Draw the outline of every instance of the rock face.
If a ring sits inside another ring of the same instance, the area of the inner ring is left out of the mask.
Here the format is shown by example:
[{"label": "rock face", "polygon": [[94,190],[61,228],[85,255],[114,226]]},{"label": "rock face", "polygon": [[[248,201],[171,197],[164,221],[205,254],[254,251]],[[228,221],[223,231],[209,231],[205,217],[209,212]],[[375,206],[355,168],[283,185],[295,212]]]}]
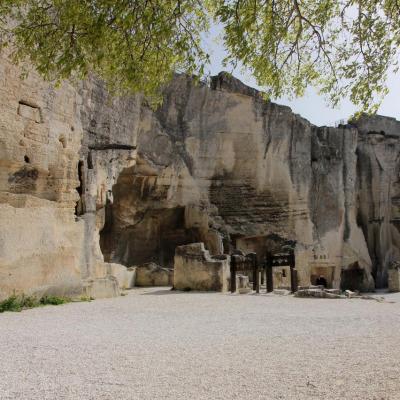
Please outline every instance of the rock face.
[{"label": "rock face", "polygon": [[[332,286],[339,287],[342,278],[356,280],[359,286],[366,289],[374,286],[372,273],[376,276],[386,267],[372,264],[368,245],[359,216],[359,175],[358,140],[359,132],[355,124],[336,128],[318,128],[296,115],[288,108],[264,101],[258,93],[222,74],[214,79],[211,89],[205,85],[195,86],[188,77],[181,76],[176,78],[166,90],[163,106],[155,113],[148,110],[142,113],[138,142],[138,163],[128,183],[117,184],[113,216],[114,221],[132,221],[127,228],[117,224],[107,234],[117,242],[114,261],[119,262],[127,256],[135,259],[135,248],[140,247],[135,242],[142,239],[155,246],[148,251],[148,256],[164,257],[164,263],[171,262],[168,249],[175,247],[178,241],[203,241],[214,255],[236,246],[246,252],[254,251],[263,259],[266,253],[288,242],[295,243],[299,284],[308,284],[321,274],[326,275]],[[172,212],[180,215],[171,223],[162,224]],[[128,235],[134,225],[134,231],[147,234]],[[126,188],[133,186],[137,187],[134,194]]]},{"label": "rock face", "polygon": [[94,80],[75,85],[66,83],[57,89],[41,80],[33,70],[26,80],[20,80],[20,70],[9,62],[6,57],[1,57],[0,63],[0,298],[7,297],[15,291],[31,294],[86,295],[101,297],[118,294],[118,285],[104,263],[99,244],[99,230],[104,224],[105,205],[110,201],[111,189],[120,170],[134,164],[135,125],[138,121],[135,105],[142,103],[134,98],[122,100],[110,99],[100,84]]},{"label": "rock face", "polygon": [[2,60],[0,67],[0,280],[0,298],[10,295],[15,289],[30,293],[33,290],[41,293],[56,292],[60,294],[82,293],[83,284],[81,270],[84,258],[83,245],[85,228],[83,221],[75,221],[74,209],[78,196],[75,187],[79,186],[77,169],[82,131],[82,127],[77,109],[78,95],[72,86],[65,84],[58,90],[40,80],[33,74],[23,81],[19,79],[20,71],[6,60]]},{"label": "rock face", "polygon": [[115,296],[115,277],[109,264],[121,264],[126,267],[153,262],[165,267],[173,267],[176,246],[202,241],[212,255],[228,253],[235,247],[247,252],[255,251],[262,261],[267,251],[278,251],[285,244],[295,248],[297,276],[300,285],[308,285],[323,274],[332,287],[363,289],[386,286],[388,281],[388,265],[400,258],[400,191],[399,178],[400,122],[386,117],[363,117],[356,122],[336,128],[316,127],[286,107],[264,101],[259,93],[223,73],[213,79],[210,86],[205,84],[195,85],[189,77],[177,76],[165,90],[163,105],[156,112],[145,106],[140,95],[129,98],[111,98],[97,79],[74,84],[66,83],[58,89],[42,81],[33,71],[25,81],[19,78],[19,69],[2,57],[0,65],[0,297],[5,297],[15,291],[67,294],[89,292],[94,295],[97,287],[110,287],[109,294]]}]

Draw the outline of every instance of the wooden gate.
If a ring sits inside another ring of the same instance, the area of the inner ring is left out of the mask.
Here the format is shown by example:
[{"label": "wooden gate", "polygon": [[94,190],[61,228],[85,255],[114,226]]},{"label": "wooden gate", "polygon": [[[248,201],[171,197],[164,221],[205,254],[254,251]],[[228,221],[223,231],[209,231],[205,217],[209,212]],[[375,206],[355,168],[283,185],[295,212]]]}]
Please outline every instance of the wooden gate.
[{"label": "wooden gate", "polygon": [[290,266],[290,273],[291,291],[293,292],[297,291],[297,278],[295,268],[295,256],[293,251],[288,253],[272,254],[268,253],[266,259],[265,265],[267,282],[266,283],[267,292],[273,292],[273,268],[276,267]]},{"label": "wooden gate", "polygon": [[260,290],[259,274],[260,270],[258,265],[256,253],[250,253],[246,255],[241,255],[235,254],[231,255],[231,261],[230,265],[231,279],[230,284],[232,293],[236,292],[236,275],[237,271],[247,272],[248,271],[253,271],[253,290],[255,290],[258,294]]},{"label": "wooden gate", "polygon": [[265,261],[261,267],[259,266],[256,253],[249,253],[246,255],[233,254],[231,257],[230,269],[231,275],[230,288],[232,293],[236,292],[236,275],[238,271],[247,272],[252,270],[253,276],[253,288],[258,294],[260,291],[260,273],[265,271],[266,279],[266,292],[273,292],[273,267],[283,267],[287,266],[290,267],[290,274],[291,292],[297,292],[297,277],[295,267],[295,256],[293,250],[292,252],[275,254],[267,253]]}]

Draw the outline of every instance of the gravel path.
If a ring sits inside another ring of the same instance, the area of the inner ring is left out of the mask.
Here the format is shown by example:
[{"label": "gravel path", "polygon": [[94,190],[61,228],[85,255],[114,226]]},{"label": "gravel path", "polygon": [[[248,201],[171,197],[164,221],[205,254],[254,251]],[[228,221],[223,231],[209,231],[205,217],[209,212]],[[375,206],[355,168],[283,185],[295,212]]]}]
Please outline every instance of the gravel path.
[{"label": "gravel path", "polygon": [[366,400],[400,399],[400,294],[386,295],[391,302],[379,303],[372,300],[299,299],[272,295],[235,295],[211,293],[180,293],[153,288],[132,290],[124,297],[29,310],[19,313],[0,313],[0,399],[36,400],[73,399],[85,400],[100,399],[336,399]]}]

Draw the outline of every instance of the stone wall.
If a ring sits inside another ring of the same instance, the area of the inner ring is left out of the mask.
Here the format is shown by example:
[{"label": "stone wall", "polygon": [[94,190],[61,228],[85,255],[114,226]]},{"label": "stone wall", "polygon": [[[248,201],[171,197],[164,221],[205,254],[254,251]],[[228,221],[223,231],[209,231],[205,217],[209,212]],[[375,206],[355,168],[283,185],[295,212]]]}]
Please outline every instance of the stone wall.
[{"label": "stone wall", "polygon": [[[211,89],[205,85],[195,86],[190,78],[182,76],[176,78],[166,90],[163,106],[154,113],[148,110],[142,113],[138,142],[139,156],[157,169],[153,173],[153,193],[164,192],[163,204],[173,204],[191,209],[195,207],[203,213],[207,224],[203,225],[198,236],[205,236],[225,245],[225,252],[234,246],[246,251],[256,251],[262,259],[267,251],[287,242],[295,243],[298,276],[300,284],[310,284],[311,264],[320,271],[325,265],[334,287],[339,287],[343,270],[358,268],[364,271],[360,285],[365,289],[374,288],[374,280],[383,268],[373,263],[370,255],[373,244],[368,242],[360,222],[359,131],[355,124],[336,128],[316,127],[292,112],[289,108],[264,101],[260,94],[227,75],[222,74],[214,79]],[[153,202],[149,202],[146,209],[158,206]],[[205,247],[213,248],[211,242]]]},{"label": "stone wall", "polygon": [[101,297],[118,294],[118,285],[112,277],[111,269],[104,263],[99,244],[99,231],[104,224],[105,206],[110,200],[111,189],[120,171],[133,165],[135,158],[134,146],[136,138],[135,124],[138,120],[136,104],[142,104],[138,98],[120,100],[110,98],[100,83],[94,79],[75,84],[65,83],[58,88],[41,80],[33,70],[26,79],[20,79],[21,69],[11,64],[4,55],[0,61],[0,300],[16,292],[41,295],[50,294],[78,296],[84,294]]},{"label": "stone wall", "polygon": [[294,247],[300,285],[309,285],[312,275],[325,270],[335,288],[344,280],[353,281],[365,289],[387,285],[389,264],[400,257],[399,145],[400,123],[394,119],[381,117],[364,117],[354,123],[333,128],[317,127],[295,114],[287,107],[264,101],[258,92],[223,73],[213,79],[210,87],[204,84],[195,85],[189,77],[177,76],[165,90],[163,105],[156,111],[149,108],[139,95],[128,98],[111,98],[99,80],[92,78],[84,82],[66,83],[58,88],[44,82],[32,71],[26,80],[19,79],[20,70],[3,57],[0,62],[0,297],[5,297],[14,291],[68,293],[95,292],[95,286],[108,287],[110,296],[118,291],[110,264],[122,264],[127,267],[152,262],[168,267],[173,267],[175,247],[193,242],[203,242],[211,254],[229,253],[234,247],[257,252],[261,260],[267,252],[288,245]]},{"label": "stone wall", "polygon": [[212,257],[205,248],[203,243],[194,243],[189,245],[177,246],[174,263],[174,289],[181,290],[214,291],[226,292],[229,290],[230,274],[230,257],[226,255],[221,255]]},{"label": "stone wall", "polygon": [[83,134],[78,108],[79,96],[74,88],[67,83],[57,89],[39,79],[35,73],[31,73],[25,81],[19,78],[21,71],[3,58],[0,64],[0,280],[0,299],[9,295],[15,290],[29,293],[33,291],[43,293],[55,292],[61,294],[82,292],[83,284],[81,277],[81,269],[84,257],[83,246],[85,228],[83,221],[75,221],[74,210],[78,195],[75,189],[79,184],[77,170],[80,146]]}]

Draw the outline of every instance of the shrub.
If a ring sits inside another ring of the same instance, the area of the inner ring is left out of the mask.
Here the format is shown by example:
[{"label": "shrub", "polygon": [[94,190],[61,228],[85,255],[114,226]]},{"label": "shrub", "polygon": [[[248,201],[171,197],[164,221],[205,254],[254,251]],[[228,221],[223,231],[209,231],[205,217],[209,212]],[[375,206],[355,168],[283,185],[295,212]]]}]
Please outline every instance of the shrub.
[{"label": "shrub", "polygon": [[49,296],[44,296],[40,298],[37,298],[33,296],[18,295],[18,296],[14,294],[8,298],[0,302],[0,313],[7,311],[19,312],[25,309],[29,309],[41,306],[48,305],[58,305],[67,303],[71,301],[71,299],[65,297]]}]

